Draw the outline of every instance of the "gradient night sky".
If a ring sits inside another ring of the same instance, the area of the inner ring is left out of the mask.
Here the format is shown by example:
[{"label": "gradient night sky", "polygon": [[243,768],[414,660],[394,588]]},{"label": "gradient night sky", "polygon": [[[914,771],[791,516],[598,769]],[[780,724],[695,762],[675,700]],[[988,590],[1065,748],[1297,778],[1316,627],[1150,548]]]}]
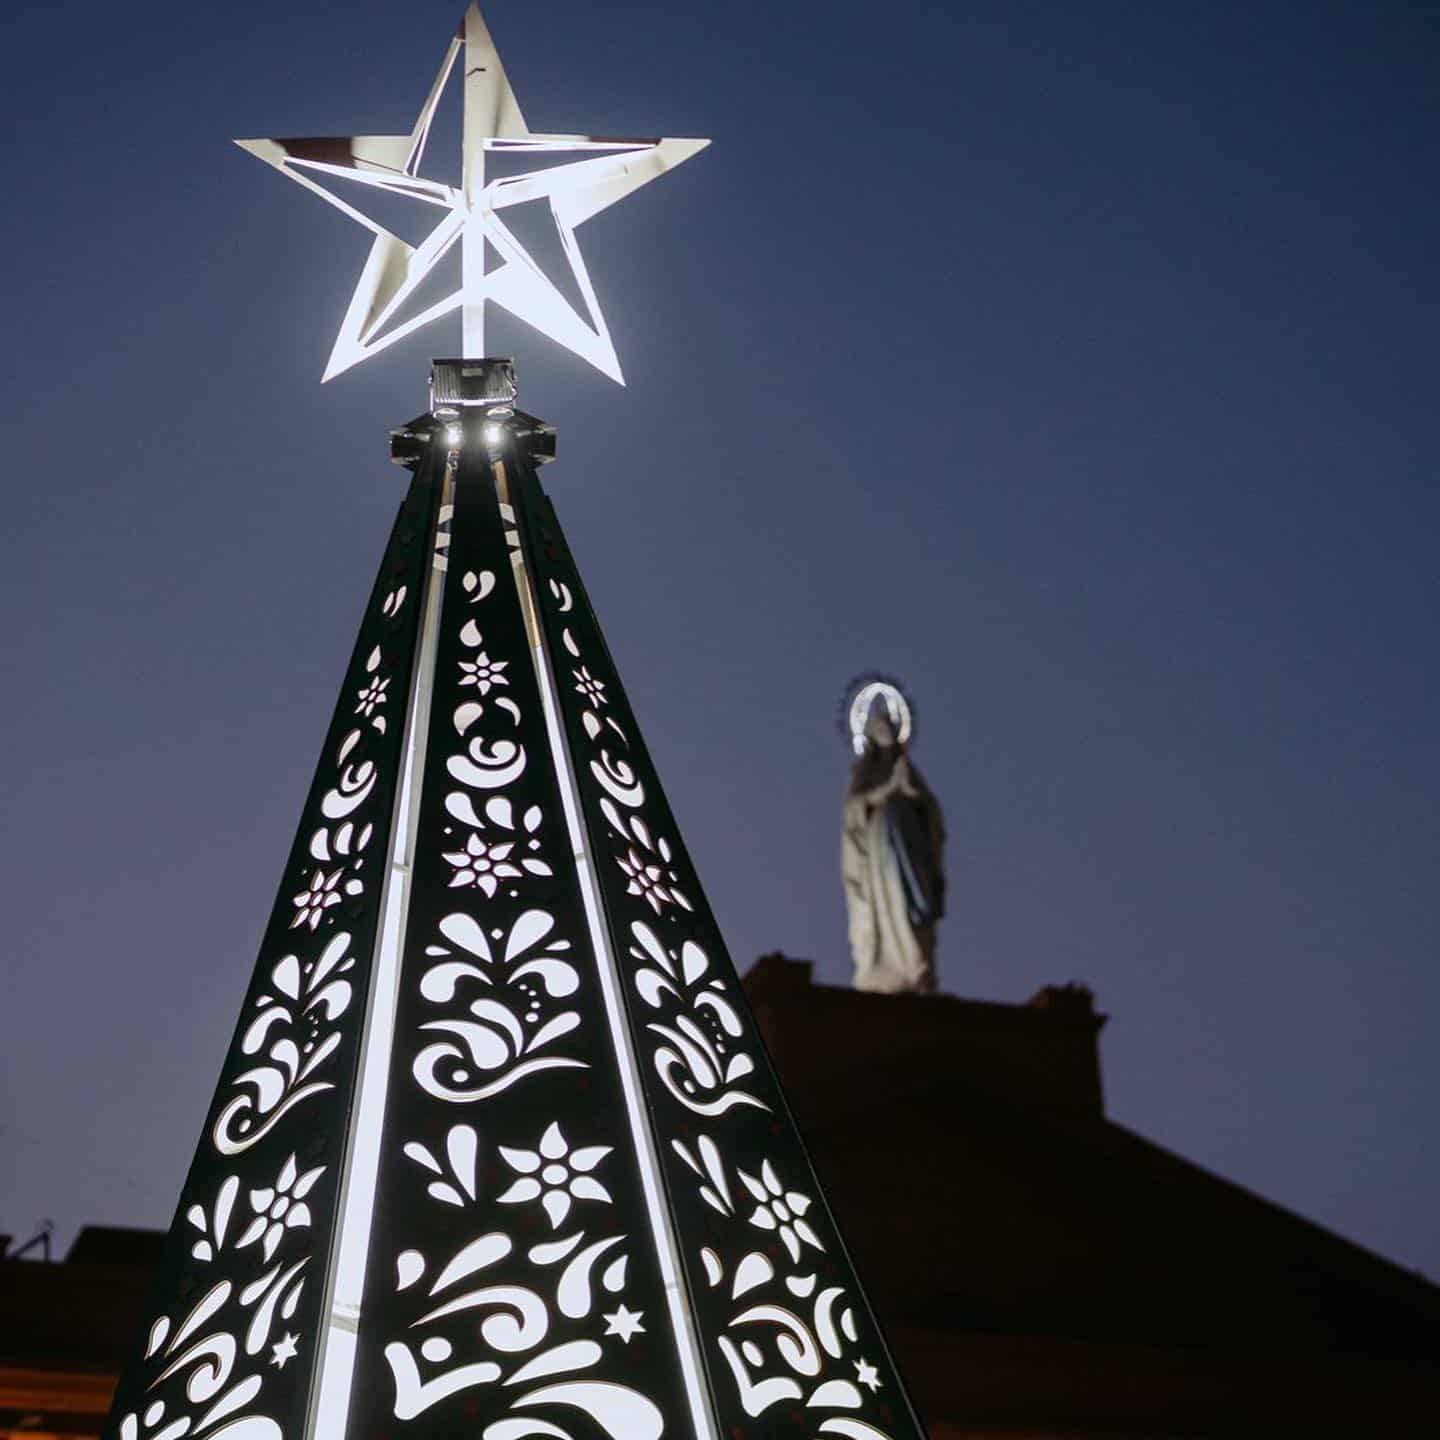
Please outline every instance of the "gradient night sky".
[{"label": "gradient night sky", "polygon": [[[1102,1039],[1108,1102],[1114,1119],[1401,1262],[1440,1275],[1436,1014],[1440,1009],[1440,618],[1438,610],[1440,11],[1430,4],[769,3],[493,0],[486,11],[529,122],[542,130],[714,136],[712,149],[580,231],[630,384],[623,391],[519,327],[493,322],[491,350],[519,356],[523,404],[559,425],[562,461],[545,472],[738,964],[777,947],[849,978],[836,848],[847,757],[833,725],[845,681],[871,667],[903,675],[919,703],[918,760],[949,813],[953,908],[940,942],[943,986],[967,996],[1021,1001],[1044,983],[1086,979],[1113,1018]],[[167,1223],[232,1025],[403,476],[386,463],[387,430],[422,409],[428,359],[458,349],[458,321],[429,331],[323,389],[317,381],[368,242],[357,227],[227,143],[232,136],[408,131],[462,0],[64,6],[9,0],[0,27],[8,184],[0,215],[5,321],[4,823],[0,828],[0,1226]]]}]

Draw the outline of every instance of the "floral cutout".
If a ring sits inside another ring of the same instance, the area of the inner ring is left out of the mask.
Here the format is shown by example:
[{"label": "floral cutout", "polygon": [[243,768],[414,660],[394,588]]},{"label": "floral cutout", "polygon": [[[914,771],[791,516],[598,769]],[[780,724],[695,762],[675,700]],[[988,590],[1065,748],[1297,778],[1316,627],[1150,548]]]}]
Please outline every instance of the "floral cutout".
[{"label": "floral cutout", "polygon": [[572,672],[576,681],[575,690],[591,705],[598,709],[606,704],[604,684],[591,675],[587,667],[582,666]]},{"label": "floral cutout", "polygon": [[552,1122],[543,1134],[537,1151],[498,1147],[501,1158],[522,1177],[496,1198],[500,1203],[520,1203],[539,1198],[553,1229],[557,1229],[569,1213],[575,1200],[594,1200],[611,1203],[613,1198],[608,1190],[589,1174],[613,1149],[608,1146],[593,1146],[572,1150],[556,1122]]},{"label": "floral cutout", "polygon": [[[481,889],[489,899],[497,892],[500,879],[521,878],[525,875],[552,876],[553,868],[540,856],[541,844],[537,834],[543,822],[543,812],[537,804],[527,807],[519,820],[523,834],[516,828],[515,807],[506,796],[492,796],[485,801],[482,812],[464,792],[453,791],[446,795],[445,806],[448,814],[482,832],[468,837],[462,850],[445,853],[443,858],[456,869],[449,888],[469,886]],[[497,829],[506,832],[504,839],[490,839],[486,833]]]},{"label": "floral cutout", "polygon": [[673,901],[672,894],[662,882],[660,867],[648,863],[632,846],[626,856],[617,856],[618,863],[627,878],[627,893],[642,897],[656,914],[660,913],[664,905]]},{"label": "floral cutout", "polygon": [[371,676],[365,686],[358,692],[355,712],[368,718],[374,715],[377,708],[385,703],[387,698],[386,692],[390,682],[388,677]]},{"label": "floral cutout", "polygon": [[770,1163],[767,1159],[762,1165],[761,1176],[758,1180],[737,1167],[736,1173],[757,1204],[749,1219],[751,1224],[765,1230],[777,1230],[792,1260],[799,1261],[803,1242],[822,1251],[824,1247],[815,1232],[803,1218],[813,1201],[800,1192],[784,1190]]},{"label": "floral cutout", "polygon": [[463,851],[444,853],[443,858],[455,869],[449,884],[450,888],[469,886],[480,889],[488,898],[493,898],[503,878],[521,878],[525,872],[509,859],[516,846],[511,842],[489,844],[475,832],[468,837]]},{"label": "floral cutout", "polygon": [[251,1208],[256,1212],[248,1227],[235,1243],[241,1248],[260,1240],[264,1259],[267,1263],[274,1256],[286,1229],[309,1226],[312,1218],[309,1206],[302,1202],[326,1168],[323,1164],[300,1175],[296,1157],[293,1153],[284,1164],[273,1186],[250,1190],[249,1198]]},{"label": "floral cutout", "polygon": [[493,686],[508,685],[508,681],[502,672],[508,667],[509,661],[491,661],[485,652],[481,652],[474,661],[460,661],[461,676],[459,685],[476,687],[481,695],[487,695]]},{"label": "floral cutout", "polygon": [[689,912],[694,908],[679,888],[672,847],[664,836],[654,835],[640,816],[623,816],[608,798],[601,801],[601,808],[609,823],[625,841],[625,853],[616,855],[616,860],[627,879],[627,894],[640,896],[658,916],[667,905],[676,905]]},{"label": "floral cutout", "polygon": [[343,897],[339,887],[344,869],[337,869],[328,875],[316,868],[305,890],[292,897],[297,912],[291,922],[291,929],[307,925],[313,931],[317,928],[326,909],[341,902]]},{"label": "floral cutout", "polygon": [[[366,679],[356,696],[355,713],[369,719],[373,728],[382,735],[387,731],[387,723],[385,717],[374,712],[386,702],[390,677],[381,677],[376,673],[382,662],[382,649],[377,645],[371,651],[366,662]],[[397,612],[403,597],[403,586],[395,605]],[[386,606],[395,595],[394,591],[391,597],[387,597]]]}]

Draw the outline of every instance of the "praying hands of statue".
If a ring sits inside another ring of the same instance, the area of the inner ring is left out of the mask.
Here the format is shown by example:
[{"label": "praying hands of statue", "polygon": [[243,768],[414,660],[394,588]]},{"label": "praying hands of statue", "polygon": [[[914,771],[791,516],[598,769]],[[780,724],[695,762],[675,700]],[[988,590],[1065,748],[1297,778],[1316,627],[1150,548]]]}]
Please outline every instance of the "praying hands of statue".
[{"label": "praying hands of statue", "polygon": [[865,792],[864,798],[867,807],[875,807],[884,803],[892,794],[899,792],[915,798],[919,793],[911,779],[910,770],[907,757],[902,753],[896,760],[888,777],[879,785]]},{"label": "praying hands of statue", "polygon": [[897,761],[892,774],[892,781],[895,789],[908,796],[915,798],[919,798],[920,792],[913,782],[907,755],[902,754]]}]

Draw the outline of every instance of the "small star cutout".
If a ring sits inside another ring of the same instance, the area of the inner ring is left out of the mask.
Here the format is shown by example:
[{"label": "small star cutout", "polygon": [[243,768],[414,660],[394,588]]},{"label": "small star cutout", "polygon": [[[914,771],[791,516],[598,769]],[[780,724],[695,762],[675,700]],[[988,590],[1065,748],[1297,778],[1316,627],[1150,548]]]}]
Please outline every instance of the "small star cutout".
[{"label": "small star cutout", "polygon": [[642,1324],[643,1312],[631,1312],[622,1304],[615,1313],[603,1316],[607,1322],[605,1334],[618,1336],[627,1345],[634,1334],[646,1333]]},{"label": "small star cutout", "polygon": [[877,1370],[870,1362],[863,1360],[855,1362],[858,1382],[868,1388],[872,1393],[880,1388],[880,1382]]},{"label": "small star cutout", "polygon": [[296,1343],[297,1337],[287,1331],[278,1343],[272,1346],[272,1363],[278,1368],[283,1369],[288,1360],[296,1356],[298,1348]]}]

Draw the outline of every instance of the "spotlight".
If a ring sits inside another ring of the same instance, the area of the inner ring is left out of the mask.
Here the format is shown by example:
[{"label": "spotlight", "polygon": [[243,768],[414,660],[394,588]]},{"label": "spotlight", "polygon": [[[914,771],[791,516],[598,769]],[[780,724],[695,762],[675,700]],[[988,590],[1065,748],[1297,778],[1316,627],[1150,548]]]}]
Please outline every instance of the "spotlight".
[{"label": "spotlight", "polygon": [[501,424],[494,422],[487,422],[483,428],[482,434],[484,442],[490,448],[498,448],[503,441],[505,432]]},{"label": "spotlight", "polygon": [[445,427],[447,445],[452,449],[460,448],[463,437],[463,432],[461,424],[450,424]]}]

